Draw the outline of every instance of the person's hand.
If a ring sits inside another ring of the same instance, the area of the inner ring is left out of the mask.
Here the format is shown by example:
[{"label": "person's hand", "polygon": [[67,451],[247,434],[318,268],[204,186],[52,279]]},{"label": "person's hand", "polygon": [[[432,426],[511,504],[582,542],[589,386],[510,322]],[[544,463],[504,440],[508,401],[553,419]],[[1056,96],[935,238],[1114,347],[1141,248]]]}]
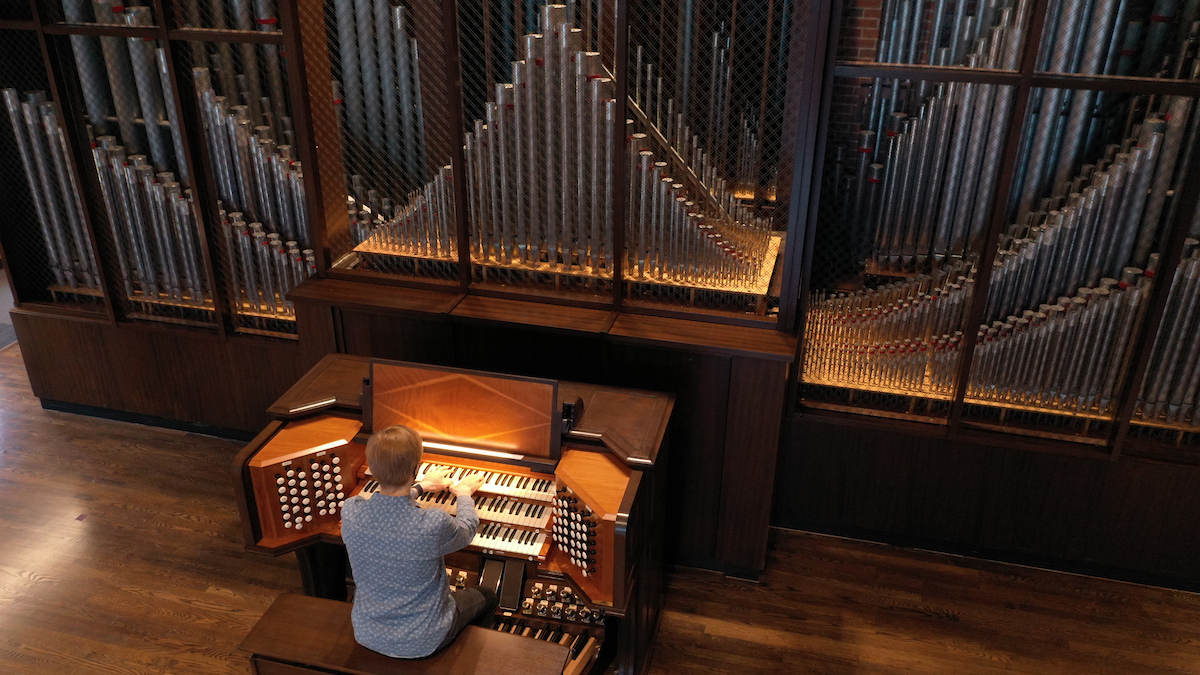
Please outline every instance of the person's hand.
[{"label": "person's hand", "polygon": [[429,471],[418,483],[422,488],[424,492],[439,492],[450,487],[452,482],[449,476],[450,470],[446,468],[440,468]]},{"label": "person's hand", "polygon": [[482,474],[476,473],[463,478],[450,487],[450,491],[458,497],[471,495],[483,485],[484,479]]}]

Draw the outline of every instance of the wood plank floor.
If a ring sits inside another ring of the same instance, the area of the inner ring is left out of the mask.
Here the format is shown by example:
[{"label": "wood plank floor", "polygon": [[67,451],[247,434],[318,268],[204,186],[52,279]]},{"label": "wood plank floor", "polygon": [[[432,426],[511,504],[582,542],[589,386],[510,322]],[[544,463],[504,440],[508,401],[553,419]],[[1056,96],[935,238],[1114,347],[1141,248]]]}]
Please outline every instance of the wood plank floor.
[{"label": "wood plank floor", "polygon": [[[17,346],[0,351],[0,572],[0,674],[104,675],[249,673],[248,662],[235,647],[278,593],[300,590],[293,557],[270,559],[243,553],[228,467],[240,444],[205,437],[42,410],[30,392]],[[764,583],[750,584],[691,569],[670,572],[667,606],[651,673],[815,673],[838,675],[894,673],[1066,675],[1200,673],[1200,596],[1179,592],[812,535],[775,532]]]}]

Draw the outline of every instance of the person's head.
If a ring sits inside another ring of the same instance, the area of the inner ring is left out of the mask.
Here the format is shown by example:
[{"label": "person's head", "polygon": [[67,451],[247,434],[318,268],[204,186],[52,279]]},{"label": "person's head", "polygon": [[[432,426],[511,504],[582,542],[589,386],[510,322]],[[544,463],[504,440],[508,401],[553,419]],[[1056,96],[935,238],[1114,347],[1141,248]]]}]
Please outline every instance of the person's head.
[{"label": "person's head", "polygon": [[422,454],[422,440],[419,434],[411,428],[401,425],[394,425],[373,434],[367,443],[366,456],[373,477],[385,487],[401,487],[409,485],[414,481]]}]

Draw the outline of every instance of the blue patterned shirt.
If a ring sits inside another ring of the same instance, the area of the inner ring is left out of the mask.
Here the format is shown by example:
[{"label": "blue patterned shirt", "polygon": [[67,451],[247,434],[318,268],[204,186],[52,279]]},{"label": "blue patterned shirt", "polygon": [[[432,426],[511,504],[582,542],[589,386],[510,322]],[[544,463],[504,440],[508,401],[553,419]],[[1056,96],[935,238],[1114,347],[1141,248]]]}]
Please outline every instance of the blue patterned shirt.
[{"label": "blue patterned shirt", "polygon": [[462,548],[471,542],[479,526],[479,520],[471,496],[458,497],[456,517],[438,509],[422,509],[412,499],[375,493],[369,500],[356,496],[346,501],[342,521],[342,538],[347,548],[356,585],[352,619],[356,642],[372,650],[395,658],[419,658],[432,654],[446,637],[454,621],[455,608],[444,569],[443,556]]}]

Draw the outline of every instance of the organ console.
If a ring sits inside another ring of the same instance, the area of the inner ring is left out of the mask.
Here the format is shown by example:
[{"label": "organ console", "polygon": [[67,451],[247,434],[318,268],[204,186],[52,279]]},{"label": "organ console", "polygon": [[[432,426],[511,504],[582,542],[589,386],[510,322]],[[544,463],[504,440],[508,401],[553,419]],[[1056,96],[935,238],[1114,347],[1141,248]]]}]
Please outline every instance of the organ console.
[{"label": "organ console", "polygon": [[[641,672],[656,628],[661,594],[662,466],[665,432],[674,401],[670,395],[336,355],[323,360],[269,410],[277,418],[237,456],[234,468],[247,550],[268,555],[298,554],[306,593],[337,598],[348,592],[345,556],[339,533],[343,502],[356,494],[369,499],[379,490],[364,453],[371,431],[400,423],[420,431],[426,447],[417,479],[434,469],[449,469],[455,479],[479,472],[485,481],[474,497],[481,524],[471,545],[445,558],[451,590],[477,584],[494,589],[499,597],[496,630],[562,643],[572,649],[566,673],[603,672],[611,663],[624,675]],[[418,505],[455,514],[456,498],[447,491],[423,494]]]}]

